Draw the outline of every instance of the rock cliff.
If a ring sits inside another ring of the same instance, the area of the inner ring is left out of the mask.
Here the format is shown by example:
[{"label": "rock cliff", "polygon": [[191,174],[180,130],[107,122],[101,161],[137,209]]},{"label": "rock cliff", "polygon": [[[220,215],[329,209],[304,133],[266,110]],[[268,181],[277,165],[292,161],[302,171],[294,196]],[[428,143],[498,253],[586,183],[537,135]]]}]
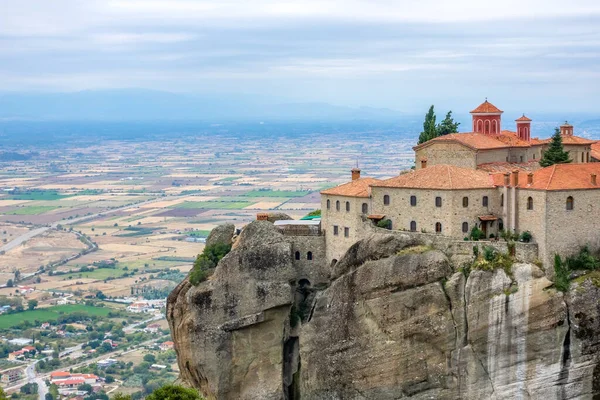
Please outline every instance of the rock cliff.
[{"label": "rock cliff", "polygon": [[329,284],[316,286],[298,276],[293,264],[292,244],[267,221],[250,223],[237,239],[233,249],[220,263],[210,280],[194,287],[185,279],[168,298],[167,314],[175,343],[182,381],[200,389],[209,399],[534,399],[600,399],[600,290],[591,279],[579,279],[566,294],[556,291],[541,269],[532,264],[514,264],[510,270],[472,271],[468,275],[457,269],[443,252],[427,248],[406,233],[376,233],[355,244],[331,269]]}]

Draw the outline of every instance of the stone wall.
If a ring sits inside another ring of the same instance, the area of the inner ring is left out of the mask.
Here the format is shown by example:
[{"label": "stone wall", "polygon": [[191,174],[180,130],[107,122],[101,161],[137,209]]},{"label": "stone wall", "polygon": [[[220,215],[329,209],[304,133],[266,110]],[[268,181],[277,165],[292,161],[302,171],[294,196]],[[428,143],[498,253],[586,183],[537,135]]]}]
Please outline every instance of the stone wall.
[{"label": "stone wall", "polygon": [[[459,239],[469,235],[462,230],[463,223],[467,222],[469,232],[474,225],[480,226],[479,216],[492,214],[501,215],[500,197],[497,189],[449,190],[440,190],[393,188],[373,187],[372,196],[373,212],[377,214],[385,214],[392,222],[392,229],[399,230],[410,230],[412,220],[416,222],[416,232],[434,233],[438,222],[442,224],[442,234]],[[384,195],[390,195],[390,205],[385,205],[383,201]],[[411,206],[410,199],[414,195],[417,199],[416,206]],[[488,196],[488,206],[483,206],[483,196]],[[441,207],[436,207],[436,196],[441,198]],[[463,207],[463,197],[468,197],[468,207]],[[497,235],[497,224],[488,232]]]},{"label": "stone wall", "polygon": [[[309,280],[311,284],[327,282],[329,278],[329,263],[326,257],[325,240],[325,236],[285,236],[291,243],[293,266],[297,272],[298,280],[303,279]],[[296,253],[298,253],[300,259],[296,260]],[[309,251],[311,255],[310,260],[308,255]]]},{"label": "stone wall", "polygon": [[[363,221],[367,215],[372,213],[371,202],[369,198],[325,195],[321,195],[321,208],[322,212],[321,229],[326,241],[326,258],[329,262],[334,259],[338,260],[346,251],[350,246],[363,237],[364,233],[363,229],[364,225]],[[367,203],[367,214],[362,214],[362,204]],[[338,212],[336,204],[339,200],[341,206]],[[350,210],[346,212],[346,201],[350,206]],[[345,236],[345,228],[348,228],[348,237]],[[326,207],[328,199],[330,206]],[[334,230],[337,225],[337,235]]]},{"label": "stone wall", "polygon": [[[600,249],[600,235],[598,234],[597,219],[595,218],[600,210],[600,190],[575,190],[573,191],[552,191],[547,193],[546,236],[546,247],[542,256],[551,263],[555,253],[563,255],[570,255],[578,252],[582,246],[589,245],[593,251]],[[571,195],[574,200],[574,210],[566,210],[566,200]]]},{"label": "stone wall", "polygon": [[428,165],[448,164],[466,168],[476,168],[476,151],[458,143],[444,142],[446,143],[432,143],[415,151],[416,165],[416,169],[421,169],[421,160],[426,158]]},{"label": "stone wall", "polygon": [[[391,231],[376,227],[372,227],[372,232],[385,233],[399,235],[407,235],[416,241],[441,251],[450,259],[454,267],[460,267],[465,262],[469,262],[473,260],[474,254],[473,248],[477,246],[482,254],[484,247],[489,246],[502,253],[509,253],[508,243],[502,240],[482,241],[466,241],[442,235],[428,233],[397,231]],[[527,243],[515,242],[515,258],[517,262],[534,263],[538,261],[538,245],[535,243]]]}]

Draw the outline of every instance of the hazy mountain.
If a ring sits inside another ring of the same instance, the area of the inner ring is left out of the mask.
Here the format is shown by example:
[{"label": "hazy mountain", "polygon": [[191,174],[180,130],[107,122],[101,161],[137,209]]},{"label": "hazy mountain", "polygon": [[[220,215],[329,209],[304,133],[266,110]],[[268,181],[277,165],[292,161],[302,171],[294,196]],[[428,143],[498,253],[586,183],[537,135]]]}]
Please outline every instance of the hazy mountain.
[{"label": "hazy mountain", "polygon": [[285,120],[296,119],[329,120],[379,119],[389,120],[400,118],[399,112],[387,109],[342,107],[324,103],[293,103],[269,100],[248,95],[210,96],[189,95],[158,91],[134,89],[71,92],[73,93],[0,93],[0,120],[113,120],[117,121],[146,120],[201,120],[218,122],[224,120]]}]

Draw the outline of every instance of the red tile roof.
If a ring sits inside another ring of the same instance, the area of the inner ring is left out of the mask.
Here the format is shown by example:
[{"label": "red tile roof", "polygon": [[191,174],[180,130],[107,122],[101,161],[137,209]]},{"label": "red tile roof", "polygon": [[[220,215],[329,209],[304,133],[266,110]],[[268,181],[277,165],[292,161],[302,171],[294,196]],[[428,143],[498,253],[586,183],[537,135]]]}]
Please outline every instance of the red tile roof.
[{"label": "red tile roof", "polygon": [[377,187],[407,188],[430,189],[468,189],[491,188],[495,187],[492,176],[487,172],[448,165],[436,165],[406,173],[393,178],[381,181],[370,186]]},{"label": "red tile roof", "polygon": [[514,121],[521,122],[519,121],[528,122],[533,120],[527,117],[523,114],[523,116],[519,118]]},{"label": "red tile roof", "polygon": [[[584,164],[557,164],[549,167],[543,168],[533,172],[533,183],[528,185],[528,172],[519,172],[519,183],[518,187],[523,189],[546,190],[548,191],[563,190],[600,189],[600,185],[592,183],[591,174],[597,175],[598,183],[600,183],[600,163],[586,163]],[[495,174],[494,178],[497,184],[502,185],[503,179],[503,174]]]},{"label": "red tile roof", "polygon": [[[562,135],[562,142],[563,144],[572,145],[588,145],[596,143],[598,141],[584,138],[572,135]],[[543,139],[539,141],[546,144],[551,142],[553,138],[546,138],[548,139]]]},{"label": "red tile roof", "polygon": [[591,155],[594,159],[599,160],[600,160],[600,142],[597,142],[591,145]]},{"label": "red tile roof", "polygon": [[370,186],[381,181],[374,178],[360,178],[349,182],[332,188],[321,191],[321,194],[330,195],[334,195],[352,197],[369,197],[370,193]]},{"label": "red tile roof", "polygon": [[490,173],[500,173],[511,172],[517,169],[525,171],[534,171],[541,168],[538,161],[530,161],[522,163],[498,162],[486,163],[478,165],[476,168]]},{"label": "red tile roof", "polygon": [[431,144],[442,142],[454,142],[462,144],[467,147],[477,150],[481,150],[496,149],[512,147],[530,147],[529,143],[518,138],[514,132],[504,130],[499,134],[494,134],[494,135],[469,132],[470,133],[464,133],[450,134],[434,138],[422,144],[415,146],[414,150]]},{"label": "red tile roof", "polygon": [[498,108],[491,103],[489,103],[486,98],[484,103],[481,104],[476,108],[469,113],[495,113],[493,114],[499,113],[503,113],[503,111]]}]

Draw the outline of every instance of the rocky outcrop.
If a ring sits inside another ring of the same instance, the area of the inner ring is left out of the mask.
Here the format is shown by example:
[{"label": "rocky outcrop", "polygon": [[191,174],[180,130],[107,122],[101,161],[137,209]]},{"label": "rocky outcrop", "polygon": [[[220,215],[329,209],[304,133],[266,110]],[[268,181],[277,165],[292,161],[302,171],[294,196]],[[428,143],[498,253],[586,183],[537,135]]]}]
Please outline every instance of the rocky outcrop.
[{"label": "rocky outcrop", "polygon": [[183,281],[168,298],[168,317],[177,350],[182,379],[215,399],[524,399],[600,399],[600,290],[591,279],[580,278],[566,295],[557,291],[539,268],[530,264],[514,264],[511,270],[473,271],[467,276],[453,265],[443,252],[425,247],[408,234],[374,234],[355,244],[332,268],[330,284],[319,289],[299,285],[290,256],[290,244],[269,222],[251,223],[243,232],[234,250],[221,261],[211,280],[195,288]]},{"label": "rocky outcrop", "polygon": [[219,244],[230,245],[232,244],[232,240],[235,232],[235,225],[230,223],[226,223],[228,224],[223,224],[216,227],[212,230],[207,238],[206,242],[206,246],[211,246]]}]

